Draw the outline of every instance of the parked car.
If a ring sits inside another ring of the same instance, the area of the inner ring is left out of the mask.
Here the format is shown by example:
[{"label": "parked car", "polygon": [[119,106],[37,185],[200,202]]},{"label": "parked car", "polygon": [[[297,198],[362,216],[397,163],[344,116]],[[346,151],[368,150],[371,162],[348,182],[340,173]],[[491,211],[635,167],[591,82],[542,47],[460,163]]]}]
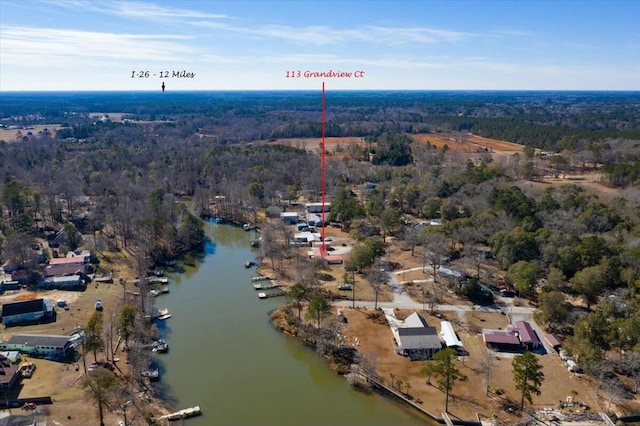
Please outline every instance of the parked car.
[{"label": "parked car", "polygon": [[95,309],[98,311],[102,311],[103,309],[103,308],[101,300],[97,300],[95,304]]}]

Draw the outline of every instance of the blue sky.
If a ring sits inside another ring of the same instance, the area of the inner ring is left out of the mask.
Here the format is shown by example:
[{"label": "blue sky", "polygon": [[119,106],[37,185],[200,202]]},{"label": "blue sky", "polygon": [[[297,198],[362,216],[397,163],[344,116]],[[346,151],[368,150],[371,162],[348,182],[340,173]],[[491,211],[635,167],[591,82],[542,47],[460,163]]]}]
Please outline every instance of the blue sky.
[{"label": "blue sky", "polygon": [[[163,80],[169,90],[278,90],[319,89],[324,81],[327,90],[400,89],[431,90],[451,89],[616,90],[640,90],[640,1],[416,1],[240,1],[100,1],[78,0],[0,0],[0,91],[27,90],[158,90]],[[365,71],[363,78],[286,78],[286,71],[326,72],[330,70],[348,72]],[[184,71],[195,73],[194,79],[159,78],[163,71]],[[150,78],[131,78],[132,71],[148,71]]]}]

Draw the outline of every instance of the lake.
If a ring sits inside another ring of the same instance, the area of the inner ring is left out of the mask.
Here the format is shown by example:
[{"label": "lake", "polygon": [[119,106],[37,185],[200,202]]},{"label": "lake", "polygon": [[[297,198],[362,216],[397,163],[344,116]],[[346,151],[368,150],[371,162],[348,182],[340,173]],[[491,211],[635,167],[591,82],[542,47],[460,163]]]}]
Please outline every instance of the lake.
[{"label": "lake", "polygon": [[158,325],[170,348],[168,354],[158,354],[161,374],[160,386],[168,401],[178,409],[200,405],[204,415],[186,421],[190,425],[350,425],[424,425],[426,421],[398,403],[374,393],[369,395],[356,391],[341,377],[332,372],[324,359],[298,341],[275,330],[269,322],[269,312],[284,302],[283,297],[259,300],[250,280],[256,270],[244,268],[243,262],[256,256],[250,247],[250,240],[254,235],[239,228],[210,221],[206,227],[209,238],[204,258],[193,266],[187,266],[182,274],[169,274],[171,293],[156,298],[157,308],[168,308],[173,317]]}]

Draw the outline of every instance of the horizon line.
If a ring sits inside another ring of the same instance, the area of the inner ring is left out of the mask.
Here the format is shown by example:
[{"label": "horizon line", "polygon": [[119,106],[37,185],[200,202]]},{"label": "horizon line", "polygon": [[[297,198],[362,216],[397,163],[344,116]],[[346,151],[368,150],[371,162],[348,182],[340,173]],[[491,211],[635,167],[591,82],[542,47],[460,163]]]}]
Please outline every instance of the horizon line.
[{"label": "horizon line", "polygon": [[[201,89],[179,90],[163,92],[159,90],[133,90],[121,89],[113,90],[91,89],[81,89],[77,90],[0,90],[0,95],[7,94],[51,93],[152,93],[163,94],[180,93],[229,92],[312,92],[321,91],[321,89]],[[636,92],[640,93],[640,89],[332,89],[331,92],[575,92],[606,92],[623,93]]]}]

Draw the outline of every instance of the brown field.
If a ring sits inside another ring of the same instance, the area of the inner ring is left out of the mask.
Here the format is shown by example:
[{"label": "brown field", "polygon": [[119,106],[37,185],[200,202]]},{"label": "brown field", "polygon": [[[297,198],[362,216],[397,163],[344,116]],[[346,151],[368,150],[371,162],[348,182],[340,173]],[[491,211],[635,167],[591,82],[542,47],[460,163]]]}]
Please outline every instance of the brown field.
[{"label": "brown field", "polygon": [[521,152],[525,146],[509,142],[482,137],[470,134],[440,133],[430,133],[428,134],[419,134],[411,135],[414,140],[421,143],[429,143],[438,148],[442,148],[446,144],[450,150],[466,152]]},{"label": "brown field", "polygon": [[[268,142],[268,144],[277,144],[295,147],[320,154],[322,150],[322,138],[286,138]],[[337,145],[345,147],[349,145],[364,145],[364,138],[360,137],[325,137],[325,150],[330,154],[335,153]]]},{"label": "brown field", "polygon": [[[435,147],[440,148],[446,144],[450,150],[466,152],[521,152],[525,146],[514,143],[467,134],[460,136],[454,133],[429,133],[427,134],[415,134],[410,136],[416,141],[420,143],[429,143]],[[317,153],[321,152],[322,138],[288,138],[270,142],[270,144],[279,144],[296,147],[313,151]],[[325,149],[330,153],[334,153],[338,145],[346,146],[354,144],[365,145],[364,138],[360,137],[325,137]]]},{"label": "brown field", "polygon": [[61,128],[60,124],[48,124],[46,125],[35,125],[28,129],[0,129],[0,141],[11,142],[16,142],[16,136],[19,131],[25,137],[30,131],[34,136],[45,129],[49,129],[53,134],[55,130],[57,130]]}]

